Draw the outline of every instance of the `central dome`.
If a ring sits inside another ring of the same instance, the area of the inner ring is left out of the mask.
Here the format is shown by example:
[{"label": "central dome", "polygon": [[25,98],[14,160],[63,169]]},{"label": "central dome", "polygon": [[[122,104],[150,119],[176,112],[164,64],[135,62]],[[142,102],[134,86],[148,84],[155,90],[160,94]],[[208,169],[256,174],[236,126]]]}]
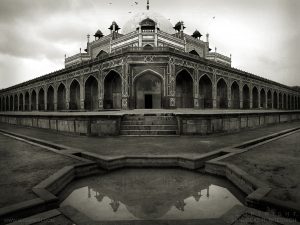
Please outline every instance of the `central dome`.
[{"label": "central dome", "polygon": [[175,33],[172,25],[170,21],[158,13],[149,11],[144,11],[146,12],[140,12],[136,14],[129,20],[124,24],[122,31],[123,34],[127,34],[132,32],[136,30],[139,26],[139,23],[144,20],[144,19],[149,18],[156,22],[160,30],[165,32],[171,34]]}]

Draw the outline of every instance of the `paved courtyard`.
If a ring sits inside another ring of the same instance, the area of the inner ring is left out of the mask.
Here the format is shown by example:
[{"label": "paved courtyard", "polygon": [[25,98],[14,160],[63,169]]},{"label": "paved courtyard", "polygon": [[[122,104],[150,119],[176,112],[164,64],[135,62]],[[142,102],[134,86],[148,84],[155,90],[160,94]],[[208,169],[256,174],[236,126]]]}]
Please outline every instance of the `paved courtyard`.
[{"label": "paved courtyard", "polygon": [[12,126],[7,124],[0,124],[0,129],[21,134],[48,141],[58,144],[67,146],[72,148],[76,148],[102,155],[112,156],[125,155],[178,155],[193,156],[201,154],[221,148],[237,144],[246,141],[264,136],[294,127],[300,126],[300,122],[289,123],[277,124],[277,125],[245,130],[237,133],[221,134],[210,136],[186,136],[164,137],[97,137],[73,136],[65,135],[48,130],[33,128],[28,128],[16,126]]}]

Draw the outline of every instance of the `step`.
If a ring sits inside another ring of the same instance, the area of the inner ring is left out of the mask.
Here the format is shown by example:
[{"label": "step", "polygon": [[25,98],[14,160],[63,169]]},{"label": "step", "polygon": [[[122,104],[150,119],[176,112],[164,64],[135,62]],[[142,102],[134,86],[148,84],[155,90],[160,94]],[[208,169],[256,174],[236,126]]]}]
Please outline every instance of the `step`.
[{"label": "step", "polygon": [[139,136],[143,136],[147,135],[149,136],[166,135],[176,135],[177,133],[177,131],[175,130],[121,130],[120,133],[120,135],[129,135],[134,136],[132,135]]},{"label": "step", "polygon": [[157,120],[149,121],[130,121],[126,120],[128,121],[122,121],[121,124],[124,125],[173,125],[177,126],[177,121],[161,121]]},{"label": "step", "polygon": [[177,121],[176,117],[174,116],[151,116],[135,115],[125,115],[122,119],[122,120],[127,121],[151,121],[155,120],[164,121]]},{"label": "step", "polygon": [[121,130],[177,130],[177,125],[123,125],[122,123],[121,128]]}]

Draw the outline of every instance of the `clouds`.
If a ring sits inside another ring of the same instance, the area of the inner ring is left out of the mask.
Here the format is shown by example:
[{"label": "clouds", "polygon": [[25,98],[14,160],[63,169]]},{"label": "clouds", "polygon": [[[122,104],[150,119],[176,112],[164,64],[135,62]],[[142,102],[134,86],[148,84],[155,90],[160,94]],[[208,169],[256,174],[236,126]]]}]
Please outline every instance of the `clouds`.
[{"label": "clouds", "polygon": [[[190,34],[197,28],[202,34],[210,33],[210,42],[212,50],[216,45],[219,52],[228,55],[232,52],[233,58],[233,66],[288,85],[300,84],[300,77],[298,73],[300,69],[298,52],[300,51],[298,22],[300,21],[300,0],[226,0],[189,0],[185,1],[173,0],[171,5],[168,1],[151,0],[150,9],[158,12],[170,19],[173,24],[180,20],[184,21],[187,28],[186,32]],[[131,4],[135,1],[125,0],[62,0],[58,1],[50,0],[0,0],[0,88],[4,88],[53,71],[63,67],[64,54],[71,55],[78,53],[80,48],[86,48],[86,36],[89,32],[92,36],[98,28],[105,34],[109,34],[108,27],[114,19],[121,27],[135,13],[145,9],[147,0],[140,0],[138,5]],[[129,10],[133,14],[128,14]],[[216,19],[212,19],[214,15]]]}]

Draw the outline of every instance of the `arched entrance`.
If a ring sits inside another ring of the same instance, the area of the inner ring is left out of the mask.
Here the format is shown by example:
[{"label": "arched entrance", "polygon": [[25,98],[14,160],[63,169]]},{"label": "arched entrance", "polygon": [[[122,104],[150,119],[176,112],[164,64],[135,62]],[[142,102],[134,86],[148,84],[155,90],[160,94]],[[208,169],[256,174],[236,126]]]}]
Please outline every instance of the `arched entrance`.
[{"label": "arched entrance", "polygon": [[42,87],[39,91],[38,98],[38,110],[45,110],[45,98],[44,100],[45,96],[44,90]]},{"label": "arched entrance", "polygon": [[9,96],[7,96],[6,99],[6,111],[7,111],[11,110],[9,108]]},{"label": "arched entrance", "polygon": [[14,111],[18,111],[18,96],[16,93],[14,96]]},{"label": "arched entrance", "polygon": [[57,110],[65,110],[66,108],[66,89],[64,85],[64,84],[61,83],[58,88],[57,93]]},{"label": "arched entrance", "polygon": [[91,76],[86,80],[85,85],[85,109],[88,110],[92,111],[98,109],[98,82],[96,78],[93,76]]},{"label": "arched entrance", "polygon": [[177,108],[193,108],[194,104],[193,106],[193,80],[191,76],[186,70],[182,70],[181,72],[177,74],[176,79],[176,104]]},{"label": "arched entrance", "polygon": [[78,81],[77,80],[73,80],[70,86],[70,106],[69,104],[70,110],[79,110],[80,108],[80,85]]},{"label": "arched entrance", "polygon": [[119,109],[121,108],[122,90],[122,84],[120,75],[116,72],[115,71],[111,71],[110,73],[106,75],[104,82],[104,95],[103,108],[106,109]]},{"label": "arched entrance", "polygon": [[286,94],[283,94],[283,109],[287,109],[287,98]]},{"label": "arched entrance", "polygon": [[272,94],[270,90],[267,92],[267,108],[270,109],[272,108]]},{"label": "arched entrance", "polygon": [[51,86],[49,86],[47,93],[47,111],[54,111],[54,88]]},{"label": "arched entrance", "polygon": [[278,98],[276,90],[273,94],[273,107],[274,109],[278,109],[278,103],[277,105],[278,101]]},{"label": "arched entrance", "polygon": [[262,108],[266,108],[266,94],[264,89],[261,89],[260,94],[260,107]]},{"label": "arched entrance", "polygon": [[13,108],[13,96],[11,94],[10,99],[10,111],[11,111],[15,110]]},{"label": "arched entrance", "polygon": [[19,111],[23,111],[24,108],[24,104],[23,99],[24,98],[22,93],[20,93],[19,98]]},{"label": "arched entrance", "polygon": [[259,108],[258,97],[258,89],[255,87],[253,87],[252,92],[252,108]]},{"label": "arched entrance", "polygon": [[225,79],[220,79],[217,84],[217,108],[226,108],[228,107],[227,90],[227,85],[225,81],[223,80]]},{"label": "arched entrance", "polygon": [[147,72],[137,77],[135,81],[134,80],[135,94],[136,108],[139,109],[143,108],[147,109],[158,108],[162,108],[162,80],[159,76],[155,74],[150,72]]},{"label": "arched entrance", "polygon": [[34,89],[31,94],[31,110],[36,110],[36,93]]},{"label": "arched entrance", "polygon": [[239,86],[237,82],[235,81],[234,81],[231,86],[231,103],[232,101],[231,107],[234,109],[239,109],[240,107],[240,95]]},{"label": "arched entrance", "polygon": [[25,95],[25,111],[29,111],[30,104],[29,103],[29,92],[26,92]]},{"label": "arched entrance", "polygon": [[212,102],[212,83],[210,79],[207,75],[203,75],[199,81],[199,102],[200,108],[211,108],[213,107]]},{"label": "arched entrance", "polygon": [[282,97],[282,93],[279,93],[279,107],[277,108],[282,109],[283,109],[283,104]]},{"label": "arched entrance", "polygon": [[243,109],[249,109],[250,107],[250,90],[247,84],[245,84],[243,88]]}]

